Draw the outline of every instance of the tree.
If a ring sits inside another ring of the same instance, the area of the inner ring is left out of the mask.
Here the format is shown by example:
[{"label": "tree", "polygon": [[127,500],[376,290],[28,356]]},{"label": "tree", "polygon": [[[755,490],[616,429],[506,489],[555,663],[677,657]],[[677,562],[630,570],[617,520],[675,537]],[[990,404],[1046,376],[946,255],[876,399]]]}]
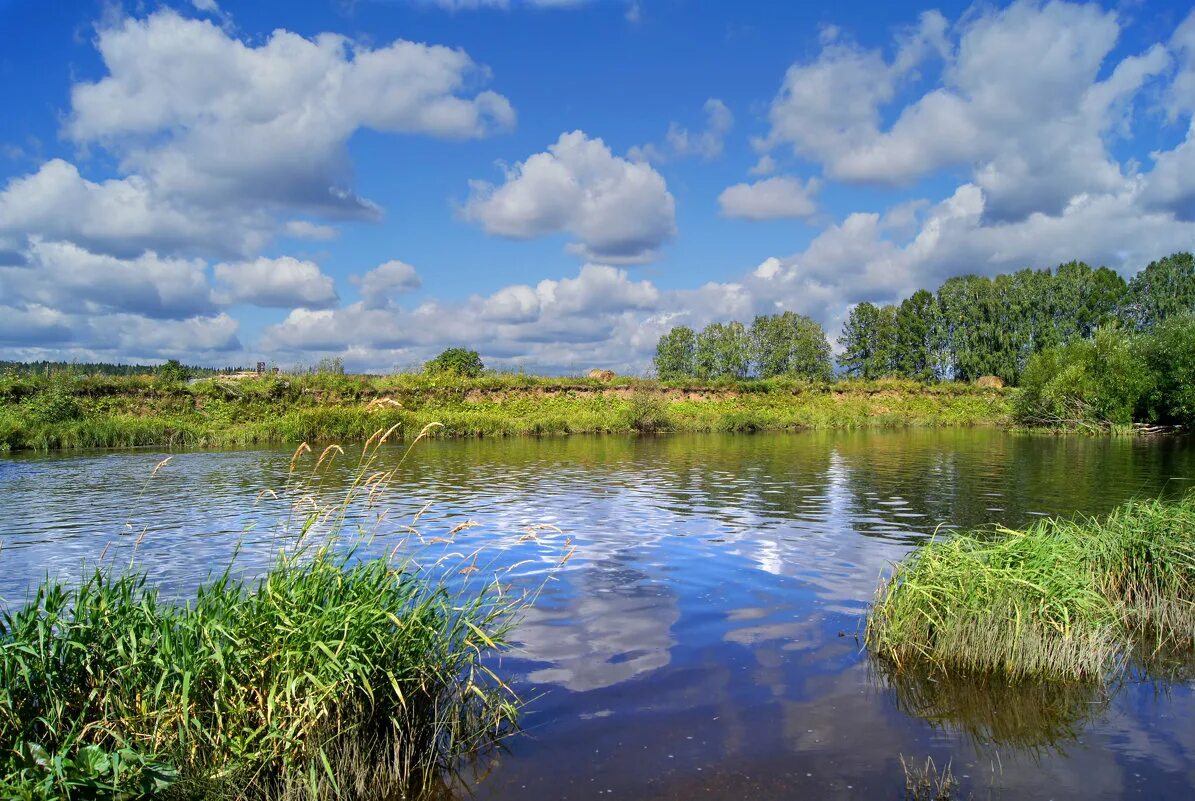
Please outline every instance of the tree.
[{"label": "tree", "polygon": [[181,383],[187,381],[190,377],[190,370],[183,365],[176,359],[169,359],[157,368],[158,375],[163,381],[171,383]]},{"label": "tree", "polygon": [[1096,329],[1114,322],[1119,310],[1126,300],[1127,284],[1121,276],[1105,266],[1094,270],[1084,262],[1073,261],[1056,267],[1053,284],[1052,305],[1056,343],[1065,343],[1077,338],[1087,338],[1093,336]]},{"label": "tree", "polygon": [[442,373],[453,374],[465,377],[477,377],[484,371],[484,365],[477,351],[454,347],[445,350],[434,359],[425,363],[425,371],[432,373]]},{"label": "tree", "polygon": [[749,376],[751,351],[750,340],[744,325],[736,320],[725,324],[719,323],[709,324],[696,336],[695,360],[695,374],[701,379],[734,379],[741,380]]},{"label": "tree", "polygon": [[1152,329],[1168,317],[1187,312],[1195,312],[1195,260],[1190,253],[1177,253],[1150,264],[1129,282],[1123,314],[1131,324],[1140,330]]},{"label": "tree", "polygon": [[696,372],[695,363],[696,337],[693,330],[685,325],[670,329],[658,342],[654,362],[658,377],[662,380],[675,380],[694,376]]},{"label": "tree", "polygon": [[892,306],[877,307],[869,302],[862,302],[853,307],[839,339],[844,351],[838,362],[848,375],[870,379],[894,374],[896,370],[898,344],[897,335],[896,308]]},{"label": "tree", "polygon": [[940,345],[940,317],[936,298],[928,290],[920,289],[904,300],[897,309],[895,319],[896,335],[896,373],[904,377],[922,381],[931,380],[939,375]]},{"label": "tree", "polygon": [[778,376],[803,377],[813,380],[828,379],[832,372],[830,347],[822,327],[809,317],[787,311],[778,315],[759,315],[753,321],[750,333],[754,371],[761,379]]},{"label": "tree", "polygon": [[811,380],[829,380],[832,376],[832,352],[823,327],[810,317],[786,312],[785,315],[792,315],[791,324],[791,349],[789,367],[789,375],[807,378]]}]

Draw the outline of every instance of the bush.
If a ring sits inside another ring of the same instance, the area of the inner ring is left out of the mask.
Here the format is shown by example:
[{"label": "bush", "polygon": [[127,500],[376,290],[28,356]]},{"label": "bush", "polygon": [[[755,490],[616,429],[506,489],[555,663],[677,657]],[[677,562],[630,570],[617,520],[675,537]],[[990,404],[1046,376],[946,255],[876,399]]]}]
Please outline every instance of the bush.
[{"label": "bush", "polygon": [[39,391],[25,399],[22,405],[27,414],[36,421],[49,424],[60,424],[78,419],[81,415],[81,409],[68,379],[64,378],[55,378],[49,382]]},{"label": "bush", "polygon": [[631,397],[627,414],[629,427],[635,431],[643,433],[659,432],[669,430],[672,424],[668,412],[666,402],[660,394],[641,388],[635,390]]},{"label": "bush", "polygon": [[1142,342],[1120,329],[1106,328],[1098,330],[1092,339],[1074,341],[1063,346],[1046,349],[1030,358],[1021,377],[1021,392],[1015,403],[1014,414],[1021,424],[1039,426],[1110,427],[1128,425],[1144,417],[1146,400],[1155,390],[1157,379],[1142,352]]},{"label": "bush", "polygon": [[1190,426],[1195,424],[1195,315],[1185,315],[1168,319],[1159,325],[1152,336],[1143,337],[1141,349],[1143,357],[1156,380],[1144,400],[1145,411],[1151,421]]},{"label": "bush", "polygon": [[168,383],[182,383],[188,380],[191,376],[190,370],[184,366],[176,359],[169,359],[157,368],[157,374],[161,381]]},{"label": "bush", "polygon": [[429,361],[425,365],[425,370],[430,373],[448,373],[471,378],[479,376],[484,371],[484,365],[477,351],[457,347],[445,350],[434,359]]}]

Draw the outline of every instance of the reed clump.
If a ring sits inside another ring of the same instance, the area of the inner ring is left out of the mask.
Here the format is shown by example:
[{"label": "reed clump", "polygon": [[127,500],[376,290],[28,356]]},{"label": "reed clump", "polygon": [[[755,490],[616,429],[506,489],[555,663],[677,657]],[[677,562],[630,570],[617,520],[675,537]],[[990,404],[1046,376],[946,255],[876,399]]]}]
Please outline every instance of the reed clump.
[{"label": "reed clump", "polygon": [[[176,797],[181,798],[408,798],[434,787],[466,757],[484,751],[515,728],[520,701],[491,669],[489,657],[506,647],[506,636],[527,596],[512,593],[492,575],[457,569],[461,553],[433,561],[397,557],[402,541],[384,557],[367,556],[363,548],[377,544],[378,530],[341,538],[346,510],[355,502],[374,505],[393,472],[376,469],[383,432],[377,432],[362,457],[358,479],[343,500],[319,504],[315,478],[341,451],[332,445],[317,457],[305,444],[296,453],[292,468],[294,508],[311,510],[282,527],[289,537],[270,569],[258,578],[242,578],[231,567],[207,580],[186,603],[165,596],[138,571],[96,567],[71,586],[49,578],[19,608],[0,608],[0,797],[37,799]],[[303,460],[316,462],[309,474]]]},{"label": "reed clump", "polygon": [[1013,679],[1036,678],[1104,681],[1129,666],[1131,659],[1190,651],[1195,644],[1195,496],[1195,492],[1176,502],[1133,500],[1104,518],[1046,519],[1025,529],[953,533],[924,545],[899,564],[879,589],[867,621],[866,642],[873,653],[896,669],[932,667],[948,671],[996,672]]}]

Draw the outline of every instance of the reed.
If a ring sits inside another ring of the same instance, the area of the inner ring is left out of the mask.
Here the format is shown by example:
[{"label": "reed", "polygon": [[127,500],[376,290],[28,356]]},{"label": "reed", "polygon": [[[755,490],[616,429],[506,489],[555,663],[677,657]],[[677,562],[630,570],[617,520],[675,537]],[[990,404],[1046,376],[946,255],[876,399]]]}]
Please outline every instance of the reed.
[{"label": "reed", "polygon": [[873,653],[896,668],[928,665],[951,672],[997,672],[1014,679],[1041,678],[1103,681],[1123,671],[1135,659],[1146,661],[1195,647],[1195,496],[1195,492],[1175,502],[1133,500],[1104,518],[1047,519],[1025,529],[951,533],[918,549],[897,566],[879,588],[867,621],[866,642]]},{"label": "reed", "polygon": [[71,586],[48,578],[21,607],[0,609],[0,796],[31,799],[201,797],[317,799],[412,797],[436,787],[466,756],[483,752],[515,729],[521,702],[492,669],[490,656],[503,650],[516,614],[529,599],[500,585],[500,571],[474,572],[478,557],[447,551],[438,559],[397,556],[416,529],[401,525],[402,539],[382,558],[365,557],[364,547],[379,545],[380,529],[345,534],[350,506],[375,508],[398,467],[380,468],[379,447],[393,432],[378,431],[369,439],[350,490],[341,500],[318,502],[320,473],[343,454],[336,445],[315,452],[304,444],[297,450],[286,489],[291,518],[279,524],[284,544],[270,570],[258,578],[239,577],[232,566],[203,583],[186,603],[166,597],[138,571],[102,564]]}]

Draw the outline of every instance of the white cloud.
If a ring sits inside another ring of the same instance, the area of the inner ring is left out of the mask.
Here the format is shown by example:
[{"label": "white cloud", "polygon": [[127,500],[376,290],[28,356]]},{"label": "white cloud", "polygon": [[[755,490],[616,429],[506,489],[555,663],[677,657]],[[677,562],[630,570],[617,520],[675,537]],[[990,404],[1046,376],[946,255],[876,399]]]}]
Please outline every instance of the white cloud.
[{"label": "white cloud", "polygon": [[289,308],[295,307],[318,308],[334,305],[338,299],[333,279],[322,272],[316,263],[286,256],[277,258],[260,257],[252,261],[215,264],[214,275],[220,285],[216,297],[223,305],[246,303],[264,307]]},{"label": "white cloud", "polygon": [[663,145],[648,144],[640,147],[633,147],[627,152],[630,159],[662,162],[674,158],[682,158],[688,156],[699,156],[705,159],[713,159],[722,155],[726,136],[732,128],[734,119],[732,111],[718,98],[711,98],[702,106],[706,117],[706,128],[699,132],[692,132],[674,122],[670,124]]},{"label": "white cloud", "polygon": [[384,308],[390,305],[396,295],[413,291],[421,286],[422,282],[414,267],[398,260],[389,260],[359,277],[355,276],[349,280],[359,285],[364,307],[372,309]]},{"label": "white cloud", "polygon": [[151,184],[139,175],[93,183],[81,176],[75,166],[58,158],[45,162],[35,174],[11,179],[0,194],[0,234],[16,238],[39,237],[72,241],[88,249],[129,257],[146,250],[193,253],[201,249],[229,253],[259,248],[267,239],[268,218],[251,209],[231,220],[223,210],[184,205],[156,195]]},{"label": "white cloud", "polygon": [[97,45],[109,74],[96,82],[75,84],[66,134],[77,143],[98,143],[119,154],[124,171],[144,175],[158,193],[183,196],[194,202],[230,201],[238,205],[271,204],[335,216],[376,218],[377,207],[353,193],[344,144],[357,129],[472,139],[512,127],[516,116],[508,100],[492,91],[462,94],[468,84],[487,75],[464,51],[400,40],[375,50],[333,33],[310,38],[278,29],[260,46],[250,46],[205,20],[186,19],[170,11],[159,11],[144,19],[129,18],[100,30]]},{"label": "white cloud", "polygon": [[[764,151],[788,143],[798,155],[820,162],[829,177],[850,181],[902,184],[946,167],[973,167],[973,181],[986,191],[986,213],[995,220],[1012,221],[1038,211],[1057,213],[1078,193],[1117,191],[1126,180],[1119,165],[1109,155],[1105,138],[1126,133],[1126,106],[1143,84],[1166,70],[1170,57],[1160,45],[1119,62],[1104,81],[1098,78],[1121,30],[1116,15],[1095,6],[1021,1],[1001,10],[988,10],[964,18],[946,41],[944,19],[924,14],[917,36],[907,40],[891,62],[878,51],[837,44],[828,45],[816,61],[792,66],[771,109],[772,131],[759,145]],[[898,86],[926,52],[946,53],[941,85],[905,107],[887,131],[880,128],[880,109],[894,99]]]},{"label": "white cloud", "polygon": [[0,268],[0,284],[5,300],[72,313],[103,314],[114,311],[134,313],[156,319],[181,318],[215,311],[215,305],[207,282],[205,262],[198,259],[174,259],[162,257],[150,251],[129,260],[93,253],[73,243],[33,240],[24,252],[25,264]]},{"label": "white cloud", "polygon": [[117,354],[120,358],[143,359],[154,359],[166,357],[194,358],[196,354],[218,354],[238,351],[243,347],[237,337],[238,322],[227,314],[223,313],[214,316],[162,321],[149,319],[138,315],[120,314],[86,319],[86,333],[82,338],[89,348],[102,353]]},{"label": "white cloud", "polygon": [[286,234],[296,238],[323,241],[335,239],[338,233],[336,228],[301,219],[288,221],[284,228]]},{"label": "white cloud", "polygon": [[32,305],[25,308],[0,305],[0,344],[9,347],[34,346],[55,346],[70,341],[73,336],[68,317],[59,311],[38,305]]},{"label": "white cloud", "polygon": [[482,181],[471,182],[471,194],[463,210],[465,218],[479,223],[489,233],[521,240],[557,233],[568,233],[578,241],[571,248],[588,259],[606,262],[628,263],[650,259],[656,250],[675,235],[675,204],[662,176],[644,162],[632,162],[614,155],[601,139],[591,139],[582,131],[563,134],[555,144],[506,170],[505,182],[498,187]]},{"label": "white cloud", "polygon": [[750,183],[740,183],[723,190],[718,199],[722,212],[725,216],[759,220],[810,217],[816,210],[814,196],[820,188],[820,182],[816,179],[810,179],[803,186],[799,180],[784,175]]}]

